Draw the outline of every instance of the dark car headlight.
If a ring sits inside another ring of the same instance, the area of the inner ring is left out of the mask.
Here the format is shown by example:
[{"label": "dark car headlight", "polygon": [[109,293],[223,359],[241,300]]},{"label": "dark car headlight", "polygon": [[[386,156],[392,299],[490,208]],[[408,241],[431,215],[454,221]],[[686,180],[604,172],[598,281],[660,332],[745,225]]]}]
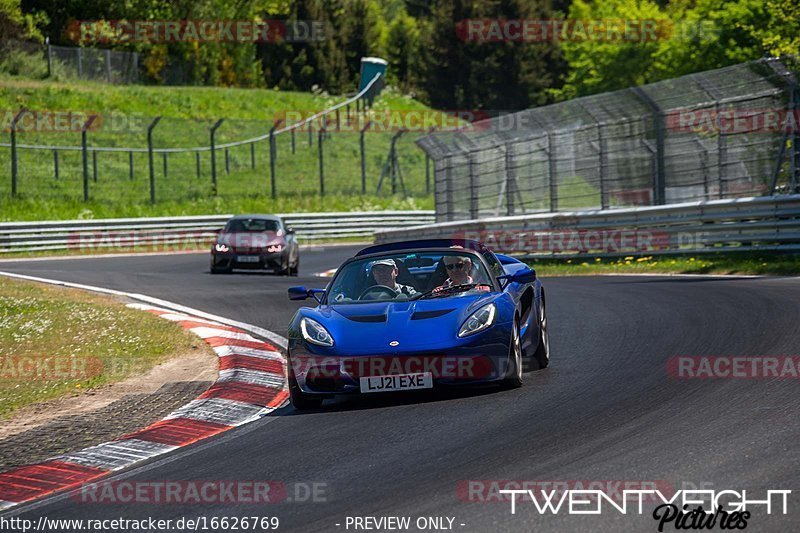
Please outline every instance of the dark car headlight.
[{"label": "dark car headlight", "polygon": [[462,325],[458,333],[458,337],[465,337],[476,333],[485,330],[493,324],[496,314],[496,307],[494,303],[491,303],[482,307],[470,315]]},{"label": "dark car headlight", "polygon": [[334,340],[327,330],[318,322],[310,318],[302,317],[300,324],[300,328],[304,339],[313,344],[330,347],[334,345]]},{"label": "dark car headlight", "polygon": [[215,251],[224,253],[229,251],[229,247],[226,245],[221,243],[217,243],[214,247]]}]

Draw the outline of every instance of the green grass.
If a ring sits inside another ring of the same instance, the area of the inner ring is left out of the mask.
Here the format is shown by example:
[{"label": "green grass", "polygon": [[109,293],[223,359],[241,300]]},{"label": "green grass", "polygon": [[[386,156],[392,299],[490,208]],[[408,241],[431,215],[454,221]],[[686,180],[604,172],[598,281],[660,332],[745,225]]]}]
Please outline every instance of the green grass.
[{"label": "green grass", "polygon": [[176,355],[185,354],[192,350],[207,349],[196,338],[175,324],[141,311],[130,309],[111,299],[74,290],[0,278],[0,417],[6,417],[16,409],[33,403],[68,395],[144,373],[151,367]]},{"label": "green grass", "polygon": [[699,254],[683,256],[650,256],[638,257],[630,256],[613,259],[592,258],[588,259],[543,259],[528,262],[536,269],[537,274],[544,277],[607,274],[703,274],[778,275],[789,276],[800,275],[800,256],[788,254],[728,252],[716,254]]},{"label": "green grass", "polygon": [[[388,179],[377,193],[377,187],[393,133],[370,133],[365,135],[366,195],[361,195],[359,134],[349,131],[330,132],[324,141],[325,198],[320,195],[318,136],[315,129],[309,146],[307,132],[297,133],[293,155],[290,134],[277,137],[276,180],[277,200],[271,200],[268,142],[255,144],[255,169],[252,165],[250,145],[229,149],[227,173],[225,150],[216,151],[217,196],[213,196],[210,152],[201,152],[199,178],[194,153],[169,154],[165,174],[163,157],[157,153],[154,161],[156,204],[151,206],[147,153],[133,153],[134,179],[129,178],[129,153],[97,153],[97,182],[91,155],[89,159],[89,202],[83,202],[83,178],[81,152],[64,150],[58,152],[60,171],[57,181],[54,174],[54,154],[50,151],[19,150],[18,199],[11,199],[10,148],[0,148],[0,220],[23,220],[202,214],[253,211],[288,212],[359,209],[362,204],[391,209],[404,199],[398,183],[398,193],[392,196]],[[327,95],[257,89],[228,89],[224,88],[117,86],[83,82],[79,84],[8,79],[0,79],[0,110],[16,110],[24,106],[31,110],[66,111],[102,116],[98,129],[88,132],[89,146],[146,148],[146,127],[156,114],[164,117],[153,132],[155,148],[209,146],[209,127],[219,118],[226,118],[216,135],[217,144],[250,138],[268,133],[274,118],[289,110],[316,112],[344,99]],[[408,133],[396,144],[407,193],[421,207],[433,206],[431,196],[426,191],[424,153],[413,143],[418,134]],[[80,143],[80,133],[25,131],[18,134],[17,143],[78,147]],[[388,90],[375,101],[374,110],[426,110],[422,104]]]}]

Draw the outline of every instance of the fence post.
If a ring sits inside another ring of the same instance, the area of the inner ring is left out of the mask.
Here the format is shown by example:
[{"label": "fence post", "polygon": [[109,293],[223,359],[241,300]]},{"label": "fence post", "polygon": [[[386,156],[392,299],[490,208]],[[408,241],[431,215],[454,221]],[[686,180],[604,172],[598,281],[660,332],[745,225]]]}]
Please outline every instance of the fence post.
[{"label": "fence post", "polygon": [[26,108],[22,108],[12,121],[10,126],[11,144],[11,191],[12,197],[15,197],[17,193],[18,167],[18,156],[16,142],[16,125],[23,115],[27,110]]},{"label": "fence post", "polygon": [[80,80],[82,77],[82,71],[83,73],[82,64],[82,49],[83,48],[79,47],[76,49],[77,55],[78,77]]},{"label": "fence post", "polygon": [[229,148],[225,147],[225,169],[226,175],[229,175]]},{"label": "fence post", "polygon": [[555,213],[558,209],[558,196],[557,173],[556,151],[553,132],[549,132],[547,135],[548,144],[547,148],[548,160],[548,176],[550,199],[550,211]]},{"label": "fence post", "polygon": [[320,129],[318,133],[318,151],[319,167],[320,189],[320,195],[323,196],[325,191],[324,184],[324,165],[323,144],[326,127],[324,124]]},{"label": "fence post", "polygon": [[365,140],[364,136],[366,131],[371,125],[371,121],[367,121],[366,125],[360,130],[360,137],[359,141],[360,147],[360,155],[361,177],[361,184],[362,194],[366,194],[366,167],[365,144]]},{"label": "fence post", "polygon": [[198,179],[201,178],[201,161],[200,152],[196,150],[195,154],[196,170],[196,176]]},{"label": "fence post", "polygon": [[98,179],[97,158],[97,151],[93,149],[92,154],[92,160],[93,176],[93,180],[96,184]]},{"label": "fence post", "polygon": [[111,68],[111,49],[105,49],[104,52],[105,65],[106,75],[106,80],[108,84],[112,83]]},{"label": "fence post", "polygon": [[251,169],[255,169],[255,142],[254,142],[250,144],[251,168]]},{"label": "fence post", "polygon": [[291,152],[293,155],[297,152],[296,151],[295,128],[292,128],[290,132],[291,136]]},{"label": "fence post", "polygon": [[[800,193],[800,129],[795,122],[792,141],[793,156],[791,160],[790,169],[792,174],[791,179],[791,187],[794,193]],[[794,85],[792,93],[792,108],[796,122],[800,109],[800,87]]]},{"label": "fence post", "polygon": [[133,151],[129,151],[129,179],[130,181],[134,181],[135,177],[134,170],[134,156]]},{"label": "fence post", "polygon": [[163,164],[163,174],[166,179],[168,176],[168,153],[166,152],[162,152]]},{"label": "fence post", "polygon": [[654,99],[653,99],[639,87],[634,87],[632,90],[638,98],[650,108],[653,117],[656,141],[655,156],[656,160],[655,165],[655,174],[653,178],[653,205],[663,205],[666,200],[666,193],[665,142],[665,128],[664,117],[660,107]]},{"label": "fence post", "polygon": [[216,161],[216,157],[215,138],[216,130],[220,127],[224,120],[225,119],[219,119],[210,129],[210,138],[211,160],[212,182],[212,192],[215,197],[218,191],[217,186]]},{"label": "fence post", "polygon": [[52,77],[52,49],[50,43],[49,37],[47,37],[45,41],[46,47],[47,70],[48,74],[48,78]]},{"label": "fence post", "polygon": [[474,161],[473,154],[467,152],[466,154],[468,162],[470,200],[469,204],[470,216],[472,220],[478,219],[479,215],[479,209],[477,192],[478,188],[478,177],[474,167],[475,166]]},{"label": "fence post", "polygon": [[313,143],[313,125],[311,121],[307,121],[308,127],[308,146],[311,147]]},{"label": "fence post", "polygon": [[81,136],[82,157],[83,173],[83,185],[84,201],[88,201],[89,197],[88,154],[88,135],[87,133],[89,128],[97,116],[93,115],[87,120],[82,129]]},{"label": "fence post", "polygon": [[598,139],[599,161],[600,194],[601,198],[601,209],[607,209],[609,206],[609,194],[607,188],[607,179],[606,172],[608,165],[608,158],[606,138],[605,137],[602,124],[598,124]]},{"label": "fence post", "polygon": [[149,169],[150,201],[153,205],[156,199],[155,194],[154,160],[152,134],[153,130],[161,119],[161,116],[157,116],[148,127],[147,132],[148,153]]},{"label": "fence post", "polygon": [[275,132],[283,120],[276,120],[270,130],[269,135],[270,168],[270,176],[271,198],[276,200],[276,168],[277,148],[275,138]]},{"label": "fence post", "polygon": [[506,184],[506,213],[509,217],[515,213],[514,199],[513,195],[516,182],[516,170],[514,166],[513,155],[513,149],[511,144],[506,144],[504,157]]},{"label": "fence post", "polygon": [[59,159],[58,150],[53,150],[54,164],[54,177],[56,181],[59,180],[60,173],[59,168]]}]

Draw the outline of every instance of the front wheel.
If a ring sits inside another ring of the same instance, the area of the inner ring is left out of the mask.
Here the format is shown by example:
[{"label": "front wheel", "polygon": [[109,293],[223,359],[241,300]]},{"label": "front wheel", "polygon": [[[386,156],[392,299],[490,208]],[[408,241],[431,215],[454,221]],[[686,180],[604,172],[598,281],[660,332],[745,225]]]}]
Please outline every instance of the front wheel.
[{"label": "front wheel", "polygon": [[299,411],[317,409],[322,406],[323,399],[316,396],[305,393],[300,389],[294,376],[294,372],[290,370],[289,385],[290,398],[292,406]]},{"label": "front wheel", "polygon": [[515,318],[512,328],[512,334],[509,352],[509,367],[507,375],[503,381],[504,386],[510,388],[517,388],[522,386],[523,372],[523,361],[518,321]]},{"label": "front wheel", "polygon": [[550,355],[550,344],[545,302],[544,293],[542,293],[539,308],[538,318],[539,326],[539,342],[534,357],[538,364],[539,369],[544,369],[549,365]]}]

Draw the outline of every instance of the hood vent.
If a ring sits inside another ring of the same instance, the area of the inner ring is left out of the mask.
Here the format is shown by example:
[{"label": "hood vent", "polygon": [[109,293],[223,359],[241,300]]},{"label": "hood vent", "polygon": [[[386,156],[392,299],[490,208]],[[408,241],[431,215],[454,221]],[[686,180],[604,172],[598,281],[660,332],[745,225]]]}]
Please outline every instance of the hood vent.
[{"label": "hood vent", "polygon": [[418,320],[434,318],[444,315],[454,310],[452,309],[439,309],[441,310],[422,311],[414,312],[411,317],[411,320]]},{"label": "hood vent", "polygon": [[381,314],[379,315],[359,315],[345,316],[350,320],[358,322],[375,323],[386,322],[387,318],[385,314]]}]

